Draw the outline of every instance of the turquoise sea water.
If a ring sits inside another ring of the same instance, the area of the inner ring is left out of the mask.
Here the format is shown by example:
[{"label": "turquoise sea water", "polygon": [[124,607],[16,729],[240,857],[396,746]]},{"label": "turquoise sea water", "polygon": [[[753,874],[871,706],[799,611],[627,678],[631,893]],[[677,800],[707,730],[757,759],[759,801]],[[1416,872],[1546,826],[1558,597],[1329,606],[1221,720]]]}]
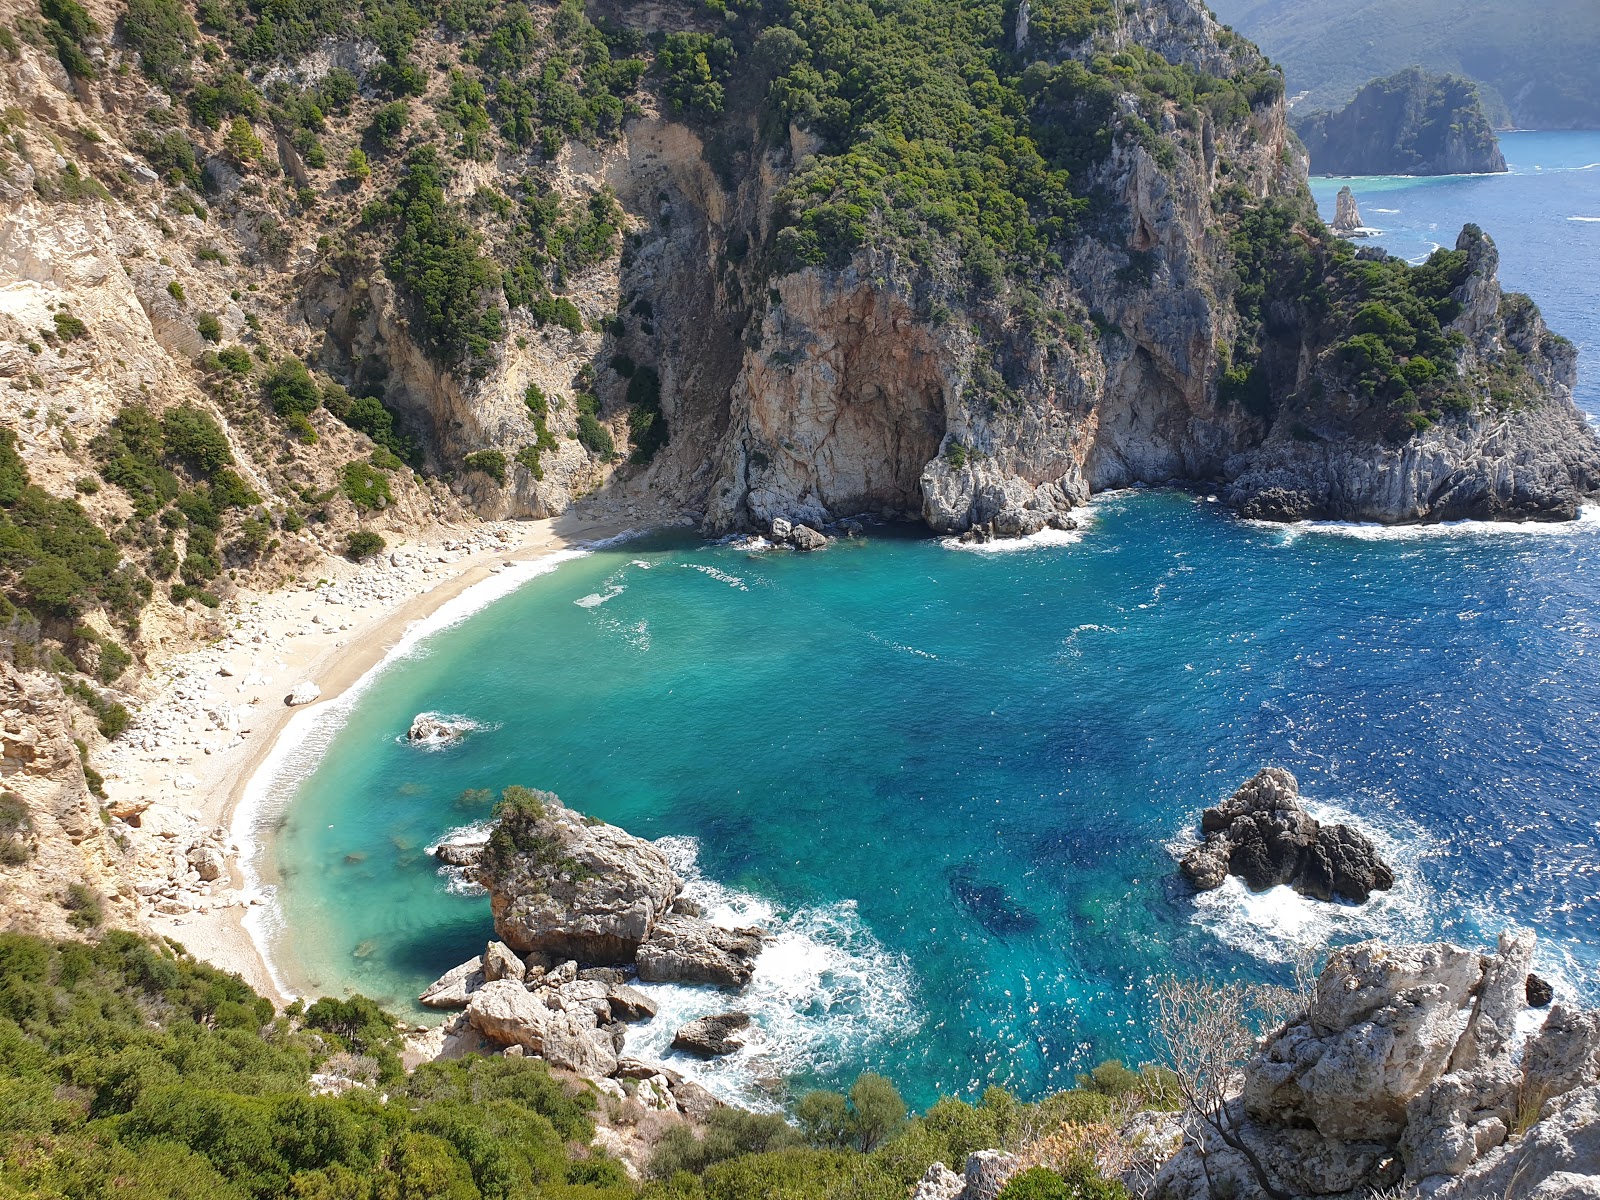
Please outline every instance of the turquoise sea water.
[{"label": "turquoise sea water", "polygon": [[[1125,493],[1101,499],[1080,539],[987,553],[895,531],[804,558],[659,537],[603,548],[535,579],[396,661],[357,697],[294,787],[269,855],[281,876],[279,959],[320,991],[361,990],[403,1007],[434,976],[482,948],[489,906],[434,869],[424,847],[486,815],[462,791],[521,783],[554,790],[573,806],[665,843],[715,910],[761,921],[778,934],[747,997],[764,1035],[747,1054],[699,1070],[712,1086],[747,1095],[789,1074],[836,1084],[866,1066],[886,1071],[916,1103],[998,1082],[1035,1094],[1108,1054],[1146,1052],[1148,982],[1168,971],[1281,975],[1299,947],[1369,935],[1481,939],[1514,921],[1543,935],[1540,964],[1568,990],[1600,999],[1600,721],[1600,519],[1559,528],[1403,531],[1252,526],[1199,495]],[[1600,172],[1551,167],[1600,162],[1600,136],[1508,137],[1514,164],[1530,146],[1547,171],[1486,181],[1361,181],[1363,211],[1397,253],[1426,252],[1431,232],[1471,215],[1500,240],[1508,283],[1530,291],[1581,346],[1600,336],[1590,294],[1599,226],[1565,218],[1600,213]],[[1282,890],[1251,898],[1235,883],[1198,899],[1176,880],[1171,849],[1194,829],[1199,813],[1266,762],[1293,768],[1317,811],[1362,824],[1400,867],[1397,889],[1363,909],[1312,904]],[[657,988],[668,1016],[635,1036],[640,1053],[661,1053],[676,1018],[726,1008],[727,998],[695,989]],[[426,710],[468,716],[482,726],[456,748],[426,751],[403,743],[412,716]],[[1325,208],[1339,185],[1316,181]]]}]

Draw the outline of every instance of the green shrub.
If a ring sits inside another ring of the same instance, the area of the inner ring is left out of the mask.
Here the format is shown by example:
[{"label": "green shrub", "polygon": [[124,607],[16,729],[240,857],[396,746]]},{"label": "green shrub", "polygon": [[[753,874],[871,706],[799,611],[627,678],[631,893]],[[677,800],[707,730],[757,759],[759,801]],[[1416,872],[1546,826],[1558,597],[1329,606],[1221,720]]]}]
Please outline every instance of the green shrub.
[{"label": "green shrub", "polygon": [[385,152],[392,151],[399,145],[410,116],[409,106],[400,100],[380,107],[375,113],[367,129],[367,136],[372,143]]},{"label": "green shrub", "polygon": [[31,856],[31,849],[26,840],[32,829],[27,805],[20,796],[10,792],[0,793],[0,866],[16,866],[27,862]]},{"label": "green shrub", "polygon": [[253,371],[254,360],[248,351],[241,346],[227,346],[216,352],[217,362],[232,375],[241,378],[249,375]]},{"label": "green shrub", "polygon": [[161,433],[166,453],[193,467],[203,476],[209,477],[234,461],[226,436],[217,421],[206,412],[190,404],[184,404],[168,410],[161,418]]},{"label": "green shrub", "polygon": [[58,58],[71,76],[80,79],[93,79],[96,73],[86,51],[87,40],[101,32],[99,27],[76,0],[39,0],[39,10],[45,21],[44,32],[56,51]]},{"label": "green shrub", "polygon": [[385,261],[385,269],[405,290],[413,308],[416,332],[433,360],[449,368],[464,367],[474,376],[486,373],[494,349],[504,335],[503,317],[498,302],[501,275],[493,262],[481,253],[479,236],[445,195],[446,172],[435,148],[423,145],[409,156],[399,185],[389,201],[398,219],[398,235]]},{"label": "green shrub", "polygon": [[365,512],[385,508],[393,504],[388,475],[366,463],[357,460],[346,464],[341,473],[340,489],[359,511]]},{"label": "green shrub", "polygon": [[668,441],[669,433],[667,423],[660,405],[660,380],[655,368],[641,367],[632,373],[627,391],[629,439],[633,447],[631,461],[646,465]]},{"label": "green shrub", "polygon": [[205,340],[214,343],[220,343],[222,336],[222,326],[220,320],[216,314],[208,312],[202,312],[196,316],[196,329]]},{"label": "green shrub", "polygon": [[586,450],[607,462],[616,458],[615,444],[611,433],[598,419],[599,399],[589,393],[581,393],[575,398],[578,411],[576,437]]},{"label": "green shrub", "polygon": [[70,922],[78,928],[86,930],[100,926],[104,920],[103,906],[100,897],[85,884],[75,882],[68,885],[66,893],[61,898],[62,906],[68,910]]},{"label": "green shrub", "polygon": [[186,293],[182,283],[176,280],[172,280],[168,284],[166,289],[171,297],[181,306],[186,305]]},{"label": "green shrub", "polygon": [[276,413],[285,419],[294,416],[306,417],[322,404],[322,391],[303,362],[291,356],[287,356],[278,362],[262,380],[262,391]]},{"label": "green shrub", "polygon": [[190,63],[198,36],[193,20],[179,0],[128,0],[123,20],[123,32],[129,44],[140,56],[140,66],[146,76],[171,93],[176,93],[188,83],[190,76]]},{"label": "green shrub", "polygon": [[464,468],[469,471],[478,471],[490,477],[499,486],[505,486],[507,475],[507,460],[505,454],[497,449],[486,449],[467,454],[463,459]]},{"label": "green shrub", "polygon": [[386,547],[386,541],[382,536],[374,531],[362,529],[351,532],[346,539],[345,555],[353,561],[360,561],[382,552]]},{"label": "green shrub", "polygon": [[53,314],[56,335],[64,342],[72,342],[88,335],[88,327],[82,320],[63,310]]}]

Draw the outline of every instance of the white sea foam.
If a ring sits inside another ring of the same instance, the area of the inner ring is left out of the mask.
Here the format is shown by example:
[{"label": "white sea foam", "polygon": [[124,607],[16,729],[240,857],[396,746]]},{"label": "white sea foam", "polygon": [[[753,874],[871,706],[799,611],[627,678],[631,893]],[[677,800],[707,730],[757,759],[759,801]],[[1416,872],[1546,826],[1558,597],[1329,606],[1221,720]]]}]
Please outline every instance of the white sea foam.
[{"label": "white sea foam", "polygon": [[681,565],[742,591],[749,591],[748,587],[743,580],[708,564],[685,563]]},{"label": "white sea foam", "polygon": [[610,585],[604,593],[592,593],[575,600],[574,604],[581,607],[590,608],[595,608],[623,594],[625,588],[619,585]]},{"label": "white sea foam", "polygon": [[[441,845],[466,846],[480,846],[487,843],[489,836],[489,827],[487,823],[480,822],[456,827],[450,830],[436,842],[425,848],[425,853],[431,858]],[[487,889],[467,877],[465,868],[442,863],[437,867],[437,873],[445,882],[445,890],[451,894],[470,896],[487,895]]]},{"label": "white sea foam", "polygon": [[1567,220],[1571,222],[1592,223],[1600,223],[1600,216],[1580,216],[1576,215],[1567,217]]},{"label": "white sea foam", "polygon": [[271,828],[290,803],[298,783],[316,766],[363,693],[394,663],[425,652],[426,639],[463,621],[537,577],[590,553],[592,549],[638,534],[630,533],[582,548],[562,550],[533,561],[518,563],[468,588],[425,617],[410,624],[389,653],[335,698],[302,708],[293,714],[246,786],[231,823],[231,837],[239,846],[246,895],[263,897],[267,903],[251,908],[242,920],[279,992],[292,995],[272,956],[272,944],[284,923],[274,887],[263,884],[259,856]]},{"label": "white sea foam", "polygon": [[398,736],[395,741],[428,752],[445,750],[457,745],[465,735],[476,732],[491,731],[500,727],[498,722],[481,722],[462,714],[448,714],[431,711],[418,713],[415,719],[430,718],[442,726],[454,732],[453,736],[437,736],[413,741],[406,732]]},{"label": "white sea foam", "polygon": [[1136,489],[1120,489],[1095,496],[1087,506],[1073,510],[1073,516],[1080,528],[1073,530],[1061,530],[1046,528],[1026,537],[1000,538],[986,542],[962,542],[958,536],[940,538],[941,545],[949,549],[982,553],[1007,553],[1036,550],[1075,544],[1082,541],[1088,529],[1094,522],[1094,508],[1100,504],[1127,494]]},{"label": "white sea foam", "polygon": [[[626,1053],[648,1060],[666,1062],[725,1100],[766,1108],[778,1107],[769,1087],[795,1072],[838,1069],[884,1038],[914,1034],[922,1022],[910,961],[885,949],[864,925],[852,900],[789,911],[763,898],[704,879],[697,867],[698,844],[695,839],[674,837],[656,843],[687,882],[686,895],[701,905],[710,921],[727,927],[760,926],[772,935],[758,960],[754,978],[735,1000],[714,989],[662,984],[639,984],[661,1008],[655,1020],[629,1030]],[[691,1019],[727,1010],[732,1002],[752,1016],[753,1027],[746,1045],[734,1054],[708,1062],[670,1050],[673,1032]]]},{"label": "white sea foam", "polygon": [[1397,209],[1383,208],[1373,208],[1369,210],[1379,214],[1388,215],[1397,215],[1401,210]]},{"label": "white sea foam", "polygon": [[1246,523],[1278,533],[1284,545],[1292,544],[1301,537],[1315,535],[1344,537],[1375,541],[1403,541],[1444,537],[1516,536],[1531,537],[1559,537],[1586,536],[1600,530],[1600,505],[1583,505],[1575,521],[1549,522],[1538,521],[1518,522],[1512,521],[1464,520],[1412,525],[1383,525],[1359,522],[1305,521],[1285,525],[1266,521],[1250,521]]},{"label": "white sea foam", "polygon": [[[1439,849],[1419,826],[1407,825],[1401,833],[1375,826],[1359,816],[1332,804],[1303,800],[1307,810],[1321,822],[1350,824],[1371,839],[1395,874],[1395,885],[1386,892],[1375,892],[1364,905],[1320,901],[1306,897],[1283,885],[1253,894],[1238,877],[1229,876],[1221,887],[1196,895],[1192,921],[1231,947],[1270,963],[1294,962],[1301,954],[1369,938],[1384,937],[1398,941],[1416,941],[1418,930],[1427,928],[1437,903],[1422,879],[1419,863]],[[1194,842],[1180,840],[1168,847],[1178,857]]]}]

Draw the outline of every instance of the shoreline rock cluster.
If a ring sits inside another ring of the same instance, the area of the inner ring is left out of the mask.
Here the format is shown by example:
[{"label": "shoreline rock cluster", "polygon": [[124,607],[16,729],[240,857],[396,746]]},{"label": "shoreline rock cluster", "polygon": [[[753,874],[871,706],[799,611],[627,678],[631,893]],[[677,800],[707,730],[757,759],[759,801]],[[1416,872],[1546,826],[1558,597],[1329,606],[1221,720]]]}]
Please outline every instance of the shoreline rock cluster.
[{"label": "shoreline rock cluster", "polygon": [[1182,874],[1200,891],[1218,888],[1230,874],[1239,876],[1253,892],[1285,884],[1303,895],[1323,901],[1342,900],[1364,904],[1373,892],[1390,889],[1396,878],[1369,838],[1345,824],[1324,825],[1308,814],[1300,800],[1298,783],[1293,774],[1283,768],[1264,768],[1221,804],[1203,811],[1201,825],[1204,840],[1181,859]]},{"label": "shoreline rock cluster", "polygon": [[[489,942],[483,954],[447,972],[418,998],[428,1008],[463,1010],[446,1035],[459,1038],[470,1034],[508,1053],[537,1054],[553,1066],[598,1080],[619,1077],[661,1081],[666,1096],[683,1090],[664,1068],[649,1072],[623,1055],[628,1024],[655,1018],[658,1008],[633,982],[696,984],[737,991],[751,980],[765,935],[757,928],[730,929],[711,923],[683,892],[685,883],[657,847],[612,825],[578,814],[549,793],[508,788],[487,839],[442,844],[434,853],[440,861],[463,869],[489,892],[497,940]],[[678,1031],[675,1046],[707,1057],[730,1053],[742,1046],[748,1013],[726,1013],[698,1020]]]},{"label": "shoreline rock cluster", "polygon": [[1531,933],[1507,933],[1487,956],[1447,943],[1399,946],[1373,941],[1335,950],[1315,986],[1305,1011],[1278,1030],[1244,1070],[1242,1084],[1218,1119],[1231,1130],[1236,1146],[1196,1124],[1182,1149],[1162,1167],[1149,1193],[1152,1200],[1196,1200],[1223,1193],[1250,1200],[1269,1195],[1249,1157],[1253,1156],[1276,1190],[1301,1197],[1365,1196],[1382,1189],[1448,1200],[1510,1195],[1548,1200],[1578,1200],[1595,1195],[1600,1173],[1600,1012],[1585,1012],[1557,1003],[1525,1044],[1519,1035],[1535,941]]}]

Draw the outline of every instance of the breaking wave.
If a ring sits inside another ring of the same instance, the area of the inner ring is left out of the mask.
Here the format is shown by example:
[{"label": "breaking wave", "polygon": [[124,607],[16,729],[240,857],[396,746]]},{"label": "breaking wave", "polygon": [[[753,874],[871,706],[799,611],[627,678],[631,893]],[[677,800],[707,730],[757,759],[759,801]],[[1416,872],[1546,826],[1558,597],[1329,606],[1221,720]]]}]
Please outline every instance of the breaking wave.
[{"label": "breaking wave", "polygon": [[[684,895],[701,905],[708,920],[726,927],[759,926],[770,934],[750,984],[735,997],[711,988],[671,984],[638,984],[660,1006],[657,1018],[629,1031],[626,1054],[668,1064],[725,1100],[771,1109],[782,1103],[775,1091],[788,1075],[838,1072],[876,1042],[916,1033],[922,1022],[915,975],[908,957],[886,950],[860,918],[854,900],[788,910],[759,896],[706,879],[697,869],[698,840],[671,836],[656,843],[687,882]],[[670,1050],[673,1033],[688,1021],[734,1008],[750,1013],[753,1025],[746,1045],[731,1055],[708,1061]]]}]

